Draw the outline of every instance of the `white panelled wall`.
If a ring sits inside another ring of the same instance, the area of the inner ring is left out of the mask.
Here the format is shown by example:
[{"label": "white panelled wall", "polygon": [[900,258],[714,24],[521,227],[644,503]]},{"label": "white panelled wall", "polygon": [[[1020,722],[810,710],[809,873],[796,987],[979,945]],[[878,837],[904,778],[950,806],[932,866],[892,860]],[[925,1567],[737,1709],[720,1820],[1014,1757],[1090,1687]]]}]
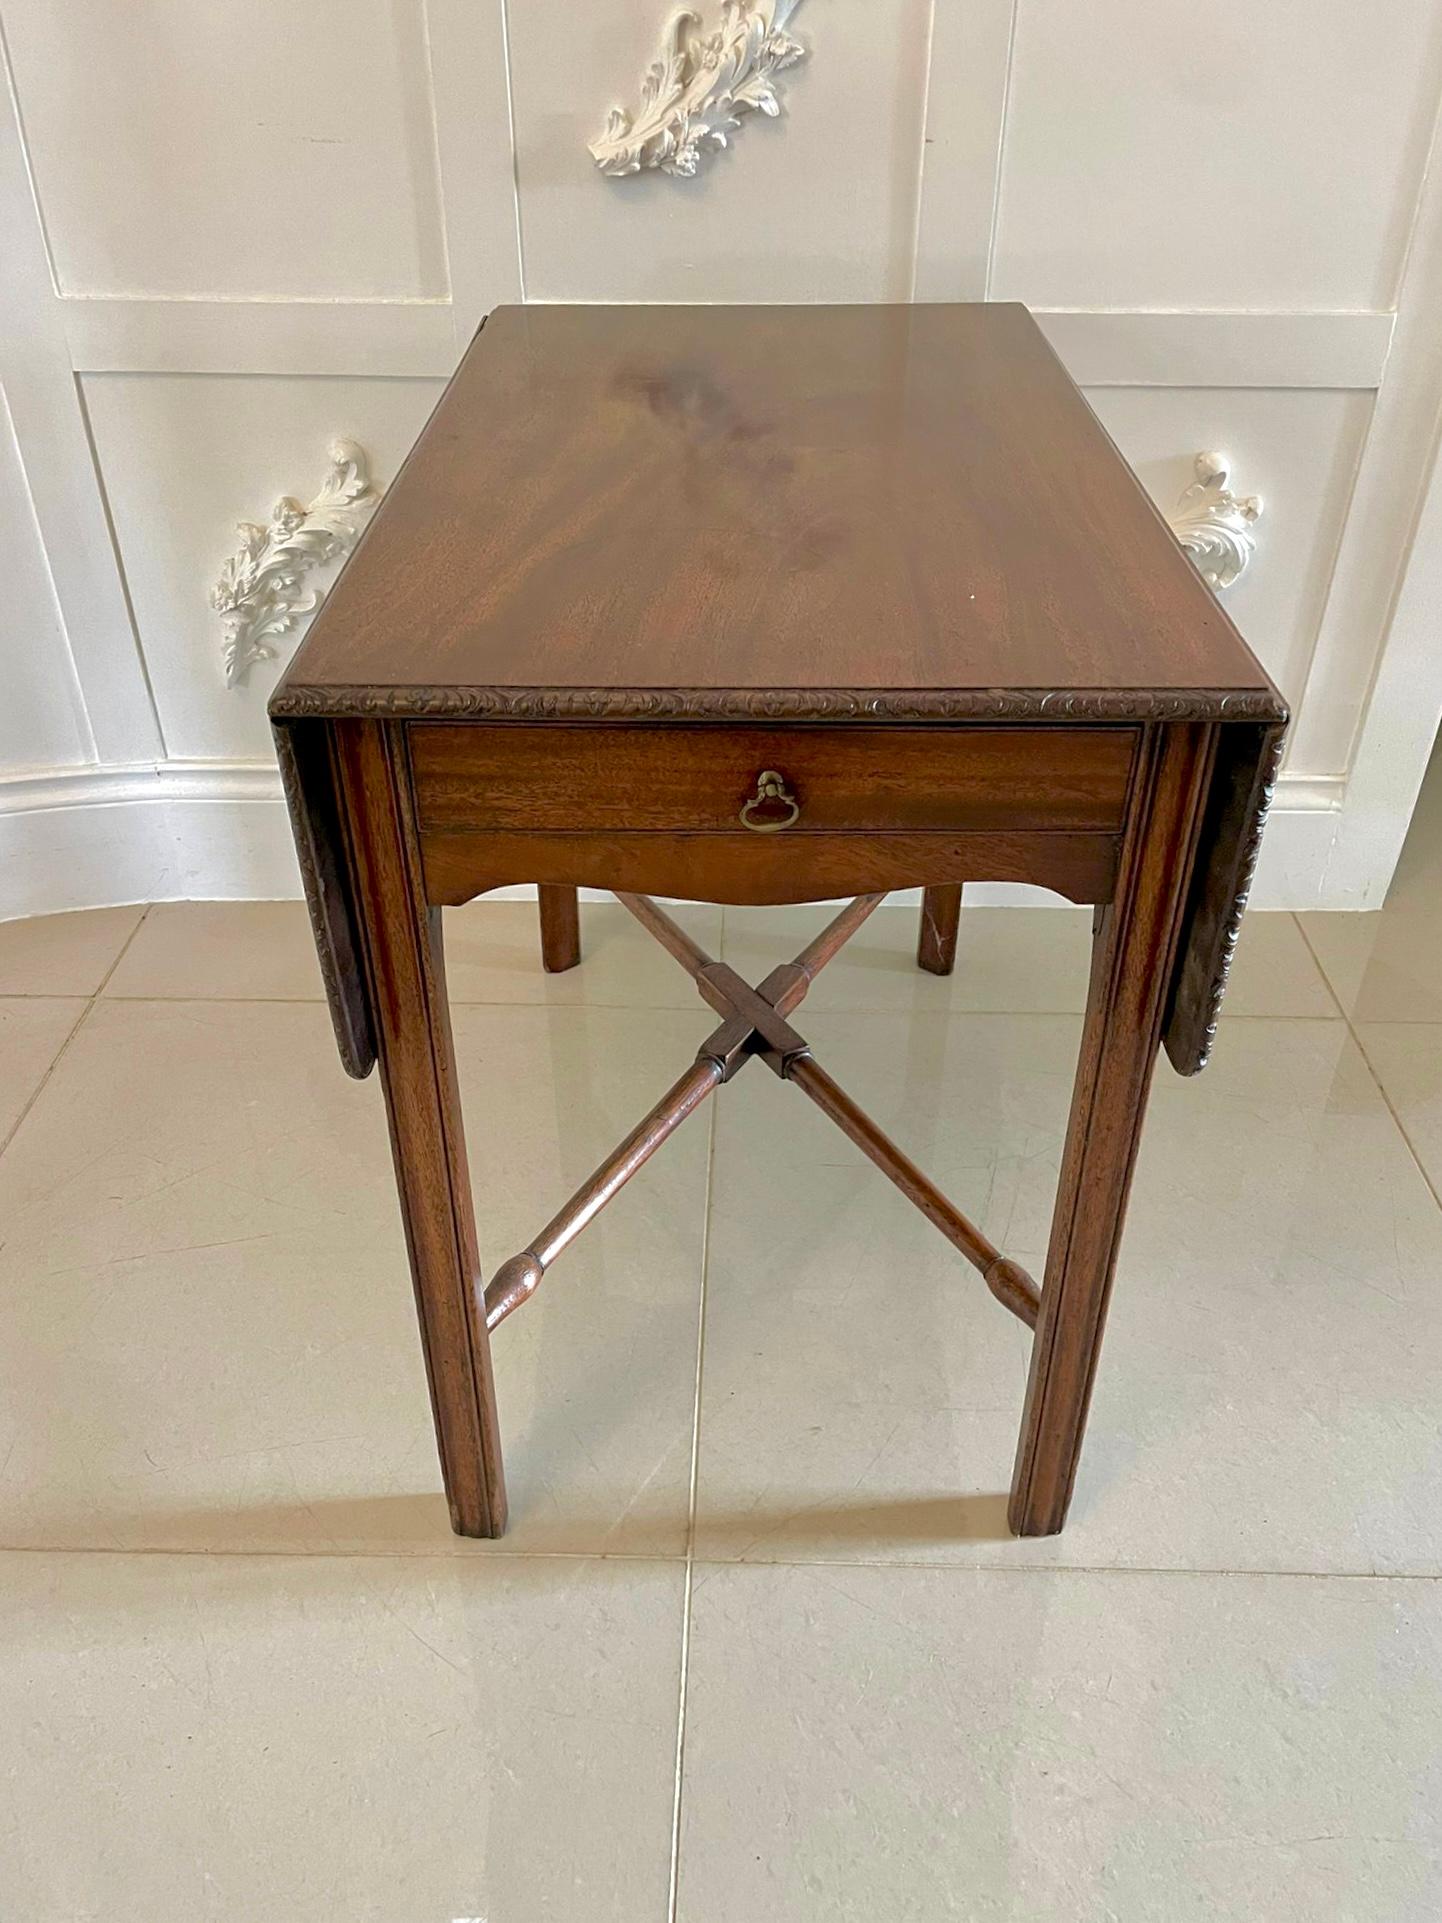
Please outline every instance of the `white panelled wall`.
[{"label": "white panelled wall", "polygon": [[[1263,497],[1254,556],[1225,601],[1291,700],[1296,717],[1255,899],[1272,907],[1380,906],[1442,711],[1442,484],[1434,475],[1442,394],[1442,180],[1433,156],[1442,86],[1442,13],[1431,0],[1277,0],[1209,24],[1151,0],[799,0],[787,28],[808,50],[782,77],[783,114],[755,114],[693,176],[601,177],[588,152],[613,102],[634,106],[668,14],[665,0],[234,0],[0,0],[8,89],[0,100],[0,916],[152,898],[290,896],[298,885],[263,712],[280,660],[226,685],[222,621],[208,597],[242,522],[266,523],[279,497],[312,498],[337,438],[358,442],[379,487],[391,478],[482,313],[502,301],[875,301],[1001,298],[1027,301],[1163,511],[1173,511],[1202,451],[1224,452],[1236,492]],[[692,0],[710,28],[724,0]]]}]

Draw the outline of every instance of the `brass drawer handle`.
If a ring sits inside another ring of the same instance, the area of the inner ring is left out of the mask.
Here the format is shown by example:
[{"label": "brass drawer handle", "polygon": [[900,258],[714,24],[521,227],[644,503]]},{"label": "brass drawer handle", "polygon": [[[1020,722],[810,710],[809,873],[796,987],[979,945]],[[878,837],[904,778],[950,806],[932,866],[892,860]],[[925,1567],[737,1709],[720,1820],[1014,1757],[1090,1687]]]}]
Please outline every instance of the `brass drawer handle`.
[{"label": "brass drawer handle", "polygon": [[[746,801],[740,812],[740,821],[750,830],[760,833],[780,832],[793,824],[799,818],[799,806],[786,787],[782,775],[774,770],[764,770],[757,778],[756,793]],[[778,816],[774,811],[779,807],[789,811]],[[761,813],[764,808],[773,812],[768,816]]]}]

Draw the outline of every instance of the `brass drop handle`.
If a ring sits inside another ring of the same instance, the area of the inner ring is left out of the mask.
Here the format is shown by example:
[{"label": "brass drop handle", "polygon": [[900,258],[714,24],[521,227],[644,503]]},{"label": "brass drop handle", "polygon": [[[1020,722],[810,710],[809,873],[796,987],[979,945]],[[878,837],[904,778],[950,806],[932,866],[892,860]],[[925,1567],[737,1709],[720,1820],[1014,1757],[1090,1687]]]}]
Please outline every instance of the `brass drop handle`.
[{"label": "brass drop handle", "polygon": [[786,787],[782,775],[773,769],[759,773],[755,794],[746,801],[740,812],[740,820],[747,828],[759,833],[779,832],[791,826],[799,817],[800,807]]}]

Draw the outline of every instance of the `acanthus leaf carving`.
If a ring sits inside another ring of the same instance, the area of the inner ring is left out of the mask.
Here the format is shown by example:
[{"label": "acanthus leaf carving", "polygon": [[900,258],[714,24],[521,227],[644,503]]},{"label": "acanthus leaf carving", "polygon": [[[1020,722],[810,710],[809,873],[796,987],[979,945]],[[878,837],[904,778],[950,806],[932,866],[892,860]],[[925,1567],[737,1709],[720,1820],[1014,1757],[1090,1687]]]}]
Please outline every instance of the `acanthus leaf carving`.
[{"label": "acanthus leaf carving", "polygon": [[210,605],[222,615],[224,669],[227,686],[241,685],[256,662],[277,657],[277,641],[320,602],[320,591],[303,589],[303,579],[311,570],[351,551],[366,514],[378,498],[364,451],[356,442],[339,438],[329,447],[330,468],[315,498],[306,506],[288,496],[277,501],[267,524],[238,523],[239,546],[223,565],[210,595]]},{"label": "acanthus leaf carving", "polygon": [[601,173],[618,178],[652,168],[686,179],[695,175],[703,155],[724,149],[746,116],[755,111],[773,119],[783,111],[775,76],[805,57],[807,49],[785,30],[801,0],[722,0],[719,28],[704,33],[700,14],[686,7],[673,14],[665,28],[658,56],[643,78],[637,114],[618,106],[610,110],[603,134],[589,148]]},{"label": "acanthus leaf carving", "polygon": [[1196,1054],[1182,1072],[1195,1074],[1209,1065],[1217,1033],[1221,1009],[1257,867],[1264,830],[1273,805],[1285,741],[1285,725],[1273,725],[1264,744],[1258,770],[1258,792],[1244,840],[1235,893],[1226,919],[1207,998],[1206,1019]]},{"label": "acanthus leaf carving", "polygon": [[1197,454],[1194,465],[1196,479],[1184,490],[1168,520],[1173,532],[1208,584],[1215,592],[1231,587],[1244,572],[1254,554],[1256,542],[1252,529],[1264,510],[1260,496],[1239,496],[1229,489],[1230,462],[1223,453],[1205,452]]},{"label": "acanthus leaf carving", "polygon": [[1286,721],[1286,709],[1271,688],[1158,690],[1098,689],[794,689],[570,687],[533,688],[460,685],[308,686],[283,680],[270,701],[271,719],[352,718],[461,718],[491,721],[863,721],[1053,720],[1158,722],[1200,720]]}]

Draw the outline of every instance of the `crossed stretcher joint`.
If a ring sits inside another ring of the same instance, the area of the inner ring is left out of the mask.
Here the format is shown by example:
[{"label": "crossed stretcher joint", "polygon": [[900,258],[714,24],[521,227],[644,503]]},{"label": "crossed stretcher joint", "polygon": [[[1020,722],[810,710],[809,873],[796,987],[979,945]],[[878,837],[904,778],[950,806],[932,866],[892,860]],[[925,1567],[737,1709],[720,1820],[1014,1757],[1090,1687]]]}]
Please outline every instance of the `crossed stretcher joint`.
[{"label": "crossed stretcher joint", "polygon": [[714,960],[647,896],[618,892],[617,898],[691,975],[702,997],[723,1019],[698,1050],[694,1063],[591,1176],[528,1247],[500,1266],[484,1293],[486,1327],[491,1330],[532,1295],[549,1266],[685,1118],[753,1059],[760,1059],[781,1078],[800,1088],[899,1188],[981,1274],[992,1295],[1029,1326],[1035,1327],[1040,1303],[1039,1289],[1025,1269],[1004,1255],[883,1132],[814,1059],[808,1044],[786,1019],[806,995],[818,973],[880,904],[885,894],[862,895],[846,906],[794,960],[779,965],[754,989],[726,964]]}]

